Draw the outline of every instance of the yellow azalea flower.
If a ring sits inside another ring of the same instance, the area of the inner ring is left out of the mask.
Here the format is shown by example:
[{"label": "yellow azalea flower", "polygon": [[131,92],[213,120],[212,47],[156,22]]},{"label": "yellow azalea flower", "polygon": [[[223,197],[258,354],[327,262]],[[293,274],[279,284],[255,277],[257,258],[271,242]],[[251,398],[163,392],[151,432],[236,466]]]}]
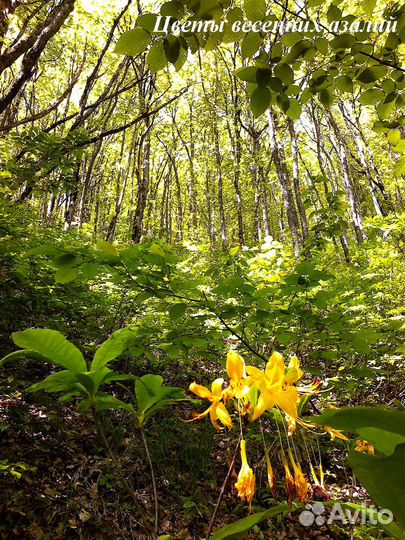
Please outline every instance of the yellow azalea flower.
[{"label": "yellow azalea flower", "polygon": [[192,420],[197,420],[203,418],[209,414],[212,423],[215,428],[219,430],[223,429],[218,425],[218,420],[225,426],[229,428],[233,427],[232,420],[224,404],[221,402],[222,398],[222,388],[224,380],[221,377],[212,382],[211,390],[201,385],[199,385],[194,382],[190,384],[189,389],[192,392],[202,399],[206,399],[212,403],[210,407],[200,414],[196,414]]},{"label": "yellow azalea flower", "polygon": [[235,485],[238,495],[242,500],[245,500],[249,502],[250,512],[252,509],[252,503],[255,491],[255,476],[252,470],[249,466],[247,461],[246,448],[246,441],[242,438],[240,447],[241,449],[241,462],[242,460],[241,468],[239,472],[237,481]]},{"label": "yellow azalea flower", "polygon": [[367,453],[373,455],[374,455],[375,451],[374,446],[370,443],[368,441],[362,440],[358,440],[357,443],[355,450],[362,453]]},{"label": "yellow azalea flower", "polygon": [[226,368],[230,381],[230,388],[227,394],[230,397],[236,397],[237,399],[241,399],[249,393],[250,389],[251,379],[246,377],[246,368],[244,360],[237,352],[230,350],[227,356]]},{"label": "yellow azalea flower", "polygon": [[261,392],[251,420],[253,421],[262,415],[266,410],[270,409],[276,405],[294,420],[298,417],[297,404],[299,400],[299,393],[292,383],[297,380],[303,374],[299,368],[298,359],[295,357],[290,364],[290,374],[288,380],[286,380],[286,369],[283,357],[280,353],[274,352],[267,364],[264,373],[256,367],[248,366],[247,371],[251,378]]},{"label": "yellow azalea flower", "polygon": [[299,499],[303,502],[307,501],[310,486],[303,473],[301,467],[301,465],[296,463],[293,456],[291,449],[289,449],[289,455],[290,459],[294,472],[294,480],[296,492]]},{"label": "yellow azalea flower", "polygon": [[332,441],[334,441],[336,437],[337,438],[347,441],[349,441],[349,440],[341,431],[330,427],[324,426],[323,428],[326,432],[330,434],[331,438]]}]

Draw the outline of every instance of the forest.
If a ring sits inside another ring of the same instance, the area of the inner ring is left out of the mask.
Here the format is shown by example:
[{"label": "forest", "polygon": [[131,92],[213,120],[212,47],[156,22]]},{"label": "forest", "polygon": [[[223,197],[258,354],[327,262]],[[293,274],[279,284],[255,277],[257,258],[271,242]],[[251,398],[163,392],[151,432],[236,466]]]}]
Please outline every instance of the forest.
[{"label": "forest", "polygon": [[298,540],[405,540],[405,5],[387,0],[0,0],[0,540]]}]

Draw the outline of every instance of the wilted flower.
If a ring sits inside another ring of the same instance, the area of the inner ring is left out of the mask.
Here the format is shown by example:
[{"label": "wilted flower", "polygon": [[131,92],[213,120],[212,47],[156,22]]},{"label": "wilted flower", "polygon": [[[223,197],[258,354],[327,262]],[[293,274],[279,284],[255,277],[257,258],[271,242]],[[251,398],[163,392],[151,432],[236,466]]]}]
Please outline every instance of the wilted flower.
[{"label": "wilted flower", "polygon": [[246,441],[242,438],[240,447],[241,451],[241,459],[242,463],[241,468],[238,475],[238,479],[235,485],[239,497],[243,500],[247,500],[251,511],[252,507],[252,501],[254,496],[255,490],[255,476],[252,470],[249,466],[247,461],[246,448]]}]

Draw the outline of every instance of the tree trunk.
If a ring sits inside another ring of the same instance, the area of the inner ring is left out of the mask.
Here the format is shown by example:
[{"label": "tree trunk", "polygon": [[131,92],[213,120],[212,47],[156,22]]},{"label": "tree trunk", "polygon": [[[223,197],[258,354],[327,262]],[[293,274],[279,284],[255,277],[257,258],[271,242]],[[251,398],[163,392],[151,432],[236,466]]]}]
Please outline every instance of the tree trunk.
[{"label": "tree trunk", "polygon": [[295,206],[293,192],[290,175],[287,167],[284,149],[278,138],[275,114],[271,106],[268,112],[270,148],[271,146],[273,160],[278,178],[281,186],[285,211],[286,211],[288,224],[291,232],[294,252],[295,256],[298,257],[302,244],[302,240],[299,229],[299,221],[297,211]]}]

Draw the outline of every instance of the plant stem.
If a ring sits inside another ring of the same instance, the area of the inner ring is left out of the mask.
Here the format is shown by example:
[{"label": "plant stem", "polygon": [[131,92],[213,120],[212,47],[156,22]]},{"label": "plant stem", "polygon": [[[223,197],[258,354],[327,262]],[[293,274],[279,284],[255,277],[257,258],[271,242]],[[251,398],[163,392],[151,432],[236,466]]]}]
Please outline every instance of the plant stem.
[{"label": "plant stem", "polygon": [[149,450],[148,442],[146,439],[145,432],[141,426],[141,432],[143,444],[145,448],[145,452],[149,463],[150,473],[152,478],[153,496],[155,500],[155,536],[158,532],[159,518],[159,504],[156,486],[156,482],[155,473],[153,466],[152,459]]},{"label": "plant stem", "polygon": [[126,478],[122,467],[113,451],[107,438],[96,411],[93,408],[93,414],[98,432],[110,456],[116,470],[121,480],[132,500],[135,508],[139,513],[142,519],[142,524],[139,524],[142,526],[146,533],[151,534],[151,528],[146,515],[145,511],[138,500],[135,493],[133,489]]},{"label": "plant stem", "polygon": [[235,465],[236,459],[239,451],[240,445],[242,438],[240,435],[238,442],[234,455],[223,483],[221,489],[218,499],[211,518],[206,538],[206,540],[209,540],[212,532],[217,514],[221,503],[225,493],[225,490]]}]

